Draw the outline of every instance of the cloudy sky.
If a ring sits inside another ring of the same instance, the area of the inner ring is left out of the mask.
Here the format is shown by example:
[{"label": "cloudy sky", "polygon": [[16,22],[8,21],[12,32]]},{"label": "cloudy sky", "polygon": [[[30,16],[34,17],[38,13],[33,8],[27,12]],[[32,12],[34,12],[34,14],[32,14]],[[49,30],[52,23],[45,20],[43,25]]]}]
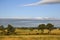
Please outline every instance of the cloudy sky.
[{"label": "cloudy sky", "polygon": [[44,17],[56,18],[60,18],[60,0],[0,0],[0,18],[5,17],[10,17],[8,18],[12,17],[16,18],[15,17],[17,18],[18,17],[22,18],[21,17],[23,18],[24,17],[29,17],[34,18],[34,17],[38,18],[41,17],[39,18]]}]

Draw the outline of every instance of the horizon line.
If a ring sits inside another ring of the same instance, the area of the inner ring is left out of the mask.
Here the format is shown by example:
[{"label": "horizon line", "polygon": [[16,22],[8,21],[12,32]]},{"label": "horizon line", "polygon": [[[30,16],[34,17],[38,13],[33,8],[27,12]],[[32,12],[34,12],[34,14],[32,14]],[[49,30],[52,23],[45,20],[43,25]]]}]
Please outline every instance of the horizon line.
[{"label": "horizon line", "polygon": [[60,18],[50,17],[0,17],[0,19],[39,19],[44,20],[42,19],[53,20],[60,20]]}]

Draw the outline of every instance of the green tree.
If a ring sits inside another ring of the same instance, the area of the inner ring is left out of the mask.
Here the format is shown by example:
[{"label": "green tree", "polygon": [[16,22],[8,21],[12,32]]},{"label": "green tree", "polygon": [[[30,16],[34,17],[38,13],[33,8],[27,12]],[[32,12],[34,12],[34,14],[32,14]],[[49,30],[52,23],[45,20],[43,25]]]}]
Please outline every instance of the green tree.
[{"label": "green tree", "polygon": [[38,30],[41,29],[41,33],[43,33],[46,26],[44,25],[46,24],[41,24],[38,26]]},{"label": "green tree", "polygon": [[5,29],[3,25],[1,25],[0,28],[1,32],[2,30],[1,34],[4,34],[5,33]]},{"label": "green tree", "polygon": [[49,31],[48,33],[51,33],[51,31],[54,27],[54,25],[50,23],[49,22],[46,26]]},{"label": "green tree", "polygon": [[15,33],[15,29],[12,25],[8,24],[7,31],[8,36],[10,34],[14,34]]}]

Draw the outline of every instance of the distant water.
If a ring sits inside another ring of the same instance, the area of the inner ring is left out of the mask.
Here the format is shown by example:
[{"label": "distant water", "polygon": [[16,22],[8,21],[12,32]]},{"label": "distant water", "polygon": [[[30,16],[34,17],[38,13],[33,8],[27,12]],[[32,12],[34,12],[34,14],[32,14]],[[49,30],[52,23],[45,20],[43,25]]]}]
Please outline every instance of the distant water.
[{"label": "distant water", "polygon": [[55,27],[60,27],[60,20],[33,20],[29,19],[31,20],[27,19],[0,19],[0,25],[4,25],[6,28],[8,24],[10,24],[14,26],[15,27],[36,27],[40,24],[44,24],[51,23],[55,25]]}]

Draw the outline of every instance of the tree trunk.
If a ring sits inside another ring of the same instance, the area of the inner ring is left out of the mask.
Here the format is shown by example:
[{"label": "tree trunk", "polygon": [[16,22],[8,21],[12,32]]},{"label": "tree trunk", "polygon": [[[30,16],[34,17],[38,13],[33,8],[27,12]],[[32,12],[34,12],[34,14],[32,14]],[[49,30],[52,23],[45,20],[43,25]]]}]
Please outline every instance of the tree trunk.
[{"label": "tree trunk", "polygon": [[51,32],[51,30],[49,30],[48,33],[49,35]]}]

